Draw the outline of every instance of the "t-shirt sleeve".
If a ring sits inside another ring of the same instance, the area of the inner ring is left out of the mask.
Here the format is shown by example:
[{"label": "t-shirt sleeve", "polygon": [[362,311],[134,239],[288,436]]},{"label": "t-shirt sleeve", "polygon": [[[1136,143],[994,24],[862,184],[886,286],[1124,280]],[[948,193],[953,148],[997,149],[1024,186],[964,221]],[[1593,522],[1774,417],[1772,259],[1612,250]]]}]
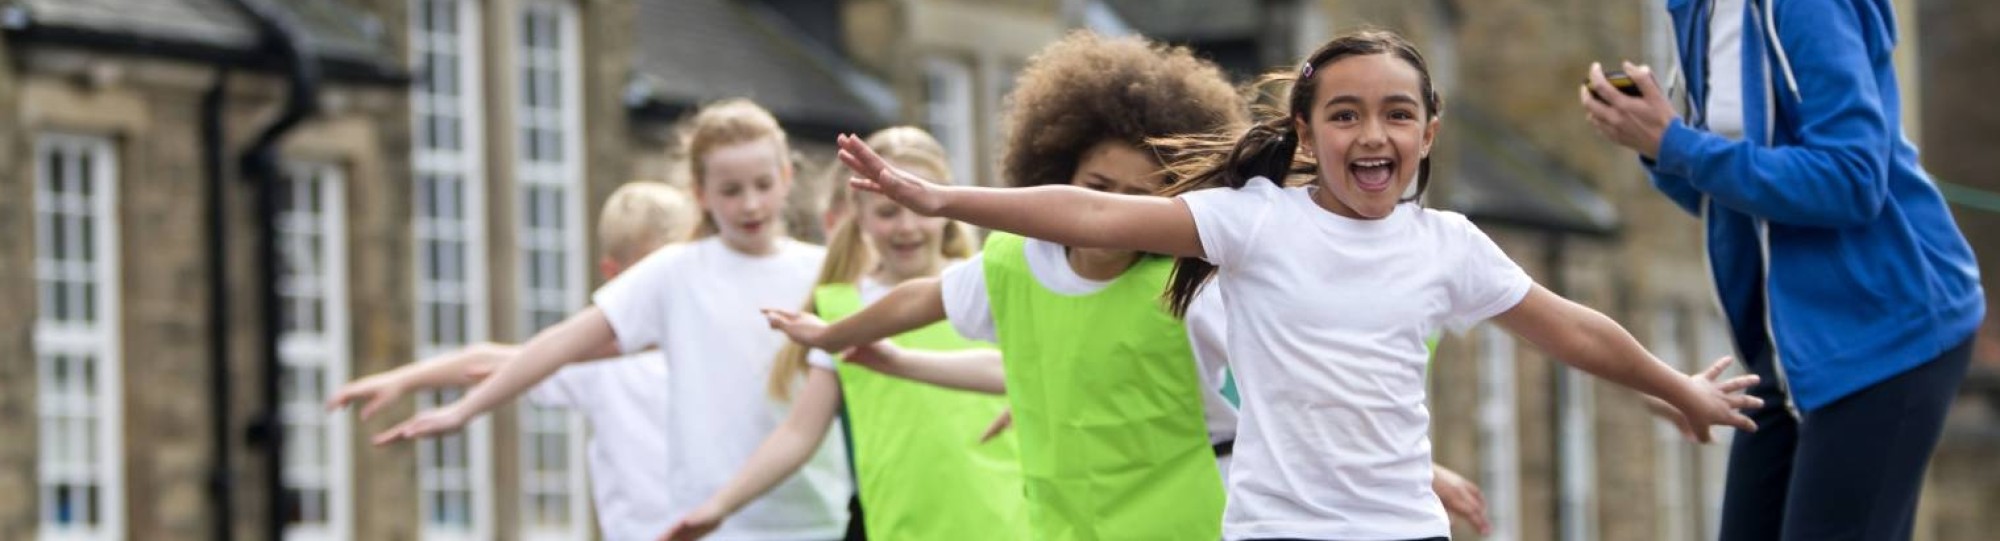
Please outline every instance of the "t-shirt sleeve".
[{"label": "t-shirt sleeve", "polygon": [[592,297],[593,302],[604,314],[611,326],[620,350],[627,353],[636,352],[658,344],[666,327],[667,289],[674,281],[672,264],[680,258],[674,257],[678,250],[662,249],[643,259],[597,290]]},{"label": "t-shirt sleeve", "polygon": [[832,355],[820,350],[815,349],[808,351],[807,360],[808,365],[813,367],[830,370],[836,369],[836,364],[835,359]]},{"label": "t-shirt sleeve", "polygon": [[1241,262],[1246,248],[1255,237],[1274,198],[1282,193],[1282,189],[1260,176],[1239,189],[1213,188],[1194,191],[1178,196],[1189,209],[1195,224],[1206,261],[1219,267],[1228,267]]},{"label": "t-shirt sleeve", "polygon": [[583,369],[589,366],[569,366],[559,370],[531,388],[527,395],[529,401],[538,406],[572,408],[577,407],[576,392]]},{"label": "t-shirt sleeve", "polygon": [[1457,230],[1446,237],[1457,241],[1450,253],[1458,253],[1461,257],[1459,263],[1451,268],[1449,281],[1450,309],[1445,324],[1455,332],[1463,332],[1470,327],[1513,308],[1523,300],[1533,284],[1533,280],[1482,231],[1463,217],[1453,215],[1451,222]]},{"label": "t-shirt sleeve", "polygon": [[970,258],[948,267],[942,274],[940,280],[940,289],[947,318],[957,333],[967,339],[991,342],[997,341],[997,328],[991,310],[991,305],[984,273],[983,254],[976,254]]}]

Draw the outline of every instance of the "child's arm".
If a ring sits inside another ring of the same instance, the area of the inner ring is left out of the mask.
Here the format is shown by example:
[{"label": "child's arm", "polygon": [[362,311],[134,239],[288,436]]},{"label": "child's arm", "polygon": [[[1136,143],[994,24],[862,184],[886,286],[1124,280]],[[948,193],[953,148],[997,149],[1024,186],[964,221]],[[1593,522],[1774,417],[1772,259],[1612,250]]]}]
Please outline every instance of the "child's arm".
[{"label": "child's arm", "polygon": [[1478,486],[1456,472],[1434,462],[1434,473],[1433,488],[1450,514],[1466,521],[1481,535],[1490,535],[1491,526],[1486,514],[1486,503]]},{"label": "child's arm", "polygon": [[1000,189],[951,186],[929,182],[882,159],[860,138],[841,135],[839,158],[859,176],[849,182],[853,188],[882,194],[923,215],[948,217],[987,228],[1002,230],[1074,247],[1125,249],[1188,257],[1205,257],[1192,214],[1179,199],[1102,193],[1071,186],[1046,186]]},{"label": "child's arm", "polygon": [[821,368],[811,370],[785,421],[767,437],[731,480],[702,504],[678,520],[662,538],[673,540],[696,540],[716,529],[729,516],[798,471],[820,446],[828,431],[841,400],[839,383],[833,371]]},{"label": "child's arm", "polygon": [[1682,413],[1697,430],[1701,442],[1708,442],[1706,427],[1713,425],[1730,425],[1746,431],[1755,431],[1755,423],[1736,410],[1761,406],[1761,400],[1742,393],[1757,382],[1756,375],[1744,376],[1718,383],[1710,379],[1682,374],[1655,358],[1621,326],[1601,313],[1558,296],[1537,284],[1533,286],[1521,302],[1494,319],[1499,325],[1533,344],[1547,354],[1587,373],[1664,400]]},{"label": "child's arm", "polygon": [[330,412],[358,401],[364,401],[360,414],[361,420],[367,420],[378,410],[413,391],[445,387],[463,387],[473,385],[490,373],[499,364],[516,353],[519,347],[504,344],[482,343],[465,347],[456,351],[365,377],[342,386],[327,400],[326,407]]},{"label": "child's arm", "polygon": [[813,315],[789,310],[767,309],[763,311],[771,327],[785,333],[795,342],[826,351],[842,351],[914,330],[945,319],[944,301],[939,279],[932,277],[905,281],[859,312],[830,325]]},{"label": "child's arm", "polygon": [[878,342],[849,350],[841,355],[842,360],[880,373],[947,388],[991,394],[1005,394],[1005,372],[1001,353],[997,350],[985,349],[954,351],[905,350],[885,342]]},{"label": "child's arm", "polygon": [[400,440],[426,437],[456,431],[472,418],[516,397],[566,364],[602,358],[606,351],[618,351],[613,329],[601,310],[595,307],[588,307],[562,322],[543,330],[522,346],[515,359],[505,363],[489,378],[473,388],[467,395],[449,405],[424,412],[376,436],[373,441],[378,445]]}]

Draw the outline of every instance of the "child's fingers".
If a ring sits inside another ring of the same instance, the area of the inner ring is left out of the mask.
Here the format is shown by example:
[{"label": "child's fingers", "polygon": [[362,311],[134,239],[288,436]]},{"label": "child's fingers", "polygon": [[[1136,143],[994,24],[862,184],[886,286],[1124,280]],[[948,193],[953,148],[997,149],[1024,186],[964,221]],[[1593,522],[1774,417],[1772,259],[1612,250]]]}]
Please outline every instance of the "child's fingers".
[{"label": "child's fingers", "polygon": [[390,402],[390,397],[385,394],[378,394],[364,405],[360,413],[360,419],[364,421],[368,420],[379,410]]},{"label": "child's fingers", "polygon": [[1759,409],[1763,407],[1764,401],[1760,398],[1754,396],[1744,395],[1730,395],[1727,399],[1732,408],[1741,410],[1744,409]]},{"label": "child's fingers", "polygon": [[1756,422],[1741,413],[1732,412],[1728,419],[1728,424],[1746,432],[1755,433],[1758,428]]},{"label": "child's fingers", "polygon": [[378,434],[371,439],[372,444],[378,446],[386,445],[402,438],[401,434],[405,428],[406,423],[402,423],[393,427]]},{"label": "child's fingers", "polygon": [[1708,367],[1701,372],[1702,377],[1711,380],[1717,380],[1724,371],[1735,362],[1734,357],[1725,355],[1715,361]]},{"label": "child's fingers", "polygon": [[1717,385],[1718,389],[1725,393],[1736,393],[1744,391],[1754,386],[1761,381],[1757,375],[1752,374],[1732,378]]},{"label": "child's fingers", "polygon": [[859,177],[854,177],[849,180],[849,187],[853,189],[873,193],[884,193],[882,185],[872,180]]}]

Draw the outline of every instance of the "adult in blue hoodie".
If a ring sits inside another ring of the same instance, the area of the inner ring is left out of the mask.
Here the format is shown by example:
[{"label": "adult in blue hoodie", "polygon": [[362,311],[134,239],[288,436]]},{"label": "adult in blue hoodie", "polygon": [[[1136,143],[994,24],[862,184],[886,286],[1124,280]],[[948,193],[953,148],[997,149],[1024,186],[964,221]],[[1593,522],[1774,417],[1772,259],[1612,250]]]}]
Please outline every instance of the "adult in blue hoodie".
[{"label": "adult in blue hoodie", "polygon": [[1685,80],[1687,116],[1679,117],[1647,67],[1627,65],[1643,96],[1619,95],[1592,65],[1588,90],[1580,95],[1591,122],[1605,137],[1640,153],[1658,191],[1703,221],[1711,272],[1741,360],[1764,380],[1753,392],[1768,404],[1752,415],[1760,430],[1735,438],[1725,493],[1722,539],[1905,539],[1909,536],[1925,467],[1941,433],[1943,418],[1968,365],[1971,341],[1986,308],[1974,258],[1937,188],[1918,164],[1917,151],[1904,135],[1892,55],[1897,38],[1890,0],[1667,0]]}]

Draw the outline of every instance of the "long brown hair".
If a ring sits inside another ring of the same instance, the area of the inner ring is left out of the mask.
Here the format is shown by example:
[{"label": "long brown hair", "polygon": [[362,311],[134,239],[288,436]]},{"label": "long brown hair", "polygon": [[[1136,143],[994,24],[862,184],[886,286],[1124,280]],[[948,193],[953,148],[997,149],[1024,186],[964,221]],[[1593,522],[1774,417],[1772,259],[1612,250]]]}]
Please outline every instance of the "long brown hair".
[{"label": "long brown hair", "polygon": [[[845,199],[850,209],[832,234],[815,287],[833,284],[854,284],[875,263],[873,251],[863,237],[859,223],[858,193],[845,189],[845,177],[839,175],[833,197]],[[885,159],[900,166],[928,168],[938,182],[951,184],[950,169],[943,146],[931,135],[919,128],[903,126],[888,128],[871,134],[865,141]],[[769,395],[780,400],[790,400],[794,386],[811,368],[807,360],[810,349],[795,342],[788,342],[776,356],[767,384]],[[946,259],[962,259],[970,257],[974,250],[972,236],[960,222],[948,221],[941,235],[940,252]],[[816,313],[818,308],[810,295],[801,310]],[[845,169],[840,163],[831,166]]]},{"label": "long brown hair", "polygon": [[[1318,163],[1297,155],[1300,139],[1296,131],[1297,122],[1309,120],[1316,93],[1315,74],[1323,67],[1344,58],[1388,53],[1412,65],[1420,75],[1425,122],[1442,115],[1442,97],[1436,92],[1424,58],[1412,43],[1392,31],[1367,29],[1336,37],[1312,53],[1297,69],[1265,75],[1251,87],[1256,95],[1268,97],[1285,96],[1283,109],[1266,106],[1256,107],[1256,116],[1263,119],[1241,133],[1218,132],[1201,135],[1155,139],[1154,144],[1172,158],[1166,169],[1176,181],[1161,192],[1169,197],[1201,189],[1221,187],[1238,190],[1254,178],[1264,177],[1282,185],[1295,176],[1317,174]],[[1215,267],[1201,258],[1178,258],[1167,293],[1169,307],[1174,314],[1184,317],[1192,298],[1213,274]],[[1405,201],[1419,200],[1428,187],[1432,162],[1427,155],[1420,160],[1416,192]]]}]

